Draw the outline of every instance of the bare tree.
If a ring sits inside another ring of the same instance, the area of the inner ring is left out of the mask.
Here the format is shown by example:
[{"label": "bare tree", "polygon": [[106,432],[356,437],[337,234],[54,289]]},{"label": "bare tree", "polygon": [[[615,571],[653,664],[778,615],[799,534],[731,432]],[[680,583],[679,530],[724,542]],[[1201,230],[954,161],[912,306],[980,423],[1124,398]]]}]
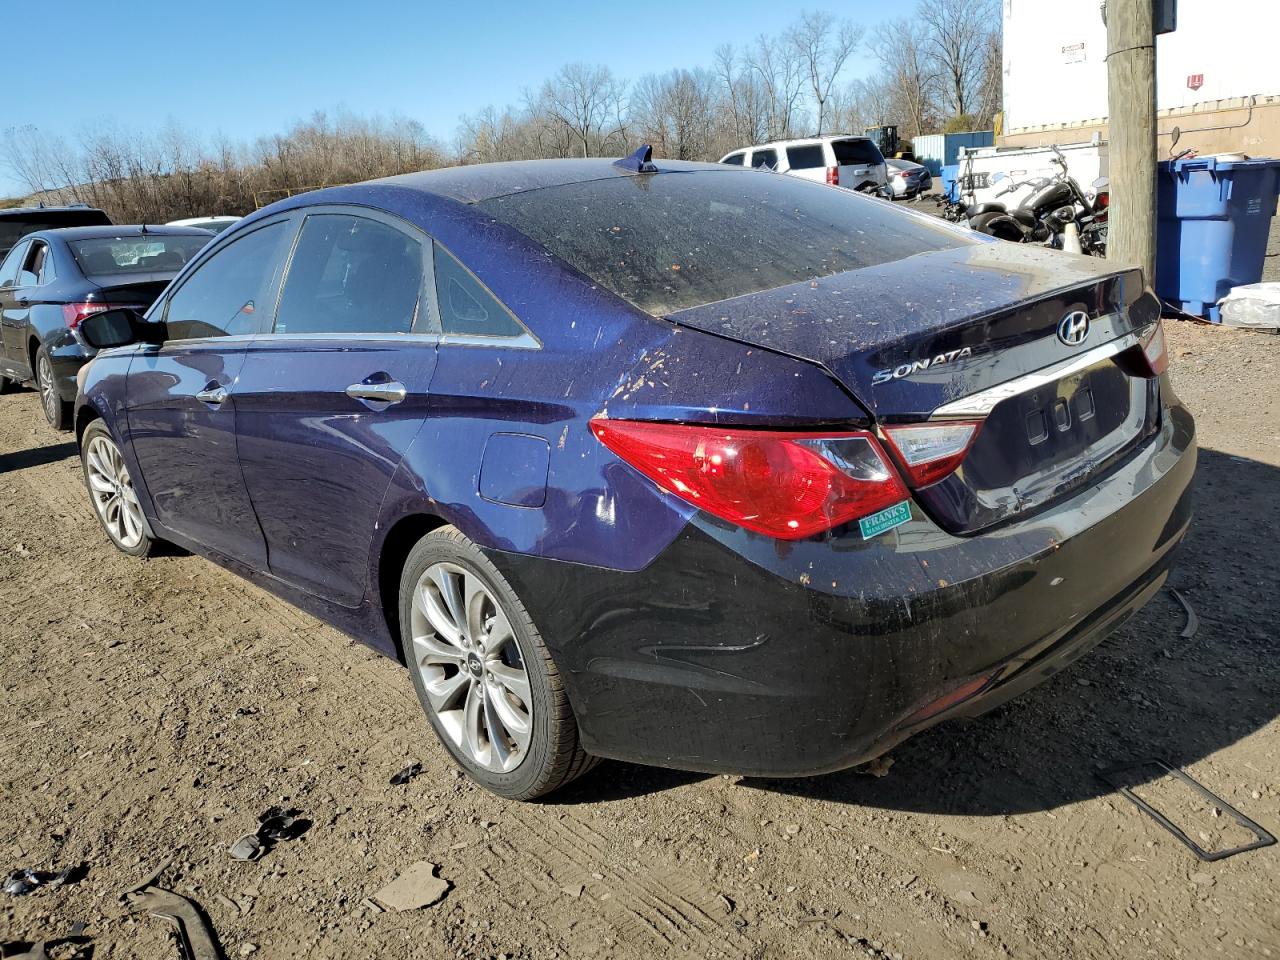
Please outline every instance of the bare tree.
[{"label": "bare tree", "polygon": [[660,156],[683,160],[706,159],[712,150],[715,137],[716,113],[719,107],[715,76],[703,70],[674,70],[666,74],[643,76],[633,90],[630,104],[631,120],[641,138],[652,145]]},{"label": "bare tree", "polygon": [[816,135],[823,135],[828,101],[834,87],[848,59],[861,43],[864,28],[846,19],[838,22],[829,12],[805,11],[789,31],[787,37],[807,76],[816,106]]},{"label": "bare tree", "polygon": [[934,130],[938,124],[937,100],[939,76],[927,49],[928,37],[925,28],[915,19],[905,18],[878,26],[870,42],[872,51],[881,64],[884,80],[892,94],[893,111],[902,136],[908,139]]},{"label": "bare tree", "polygon": [[999,31],[998,8],[994,0],[918,0],[915,17],[925,28],[925,52],[939,78],[939,94],[945,111],[952,116],[963,116],[974,112],[980,98],[986,64],[985,56],[991,36]]},{"label": "bare tree", "polygon": [[747,56],[747,64],[758,85],[765,127],[763,140],[785,139],[793,135],[798,105],[804,81],[803,67],[793,46],[784,40],[761,35]]},{"label": "bare tree", "polygon": [[539,106],[572,133],[582,158],[600,150],[605,142],[622,134],[621,119],[625,86],[616,80],[607,66],[592,66],[582,63],[573,63],[564,66],[542,87]]}]

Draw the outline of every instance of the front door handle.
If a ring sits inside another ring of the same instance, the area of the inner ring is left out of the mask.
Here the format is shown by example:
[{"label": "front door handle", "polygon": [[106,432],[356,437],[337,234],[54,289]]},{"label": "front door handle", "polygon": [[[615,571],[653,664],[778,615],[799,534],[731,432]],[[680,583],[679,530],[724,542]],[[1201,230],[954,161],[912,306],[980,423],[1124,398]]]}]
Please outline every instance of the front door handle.
[{"label": "front door handle", "polygon": [[221,385],[215,387],[213,386],[208,387],[195,394],[195,398],[203,402],[217,406],[225,402],[228,397],[228,391]]},{"label": "front door handle", "polygon": [[353,399],[364,400],[393,404],[403,401],[407,395],[406,387],[401,383],[395,380],[387,382],[377,382],[373,383],[363,382],[350,385],[346,389],[346,394]]}]

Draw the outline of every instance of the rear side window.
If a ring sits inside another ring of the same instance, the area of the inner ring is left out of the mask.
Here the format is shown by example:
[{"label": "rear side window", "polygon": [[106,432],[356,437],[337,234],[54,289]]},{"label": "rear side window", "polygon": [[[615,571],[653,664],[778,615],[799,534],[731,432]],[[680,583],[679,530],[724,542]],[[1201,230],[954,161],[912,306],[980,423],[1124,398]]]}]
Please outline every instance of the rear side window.
[{"label": "rear side window", "polygon": [[838,165],[871,165],[883,163],[884,157],[872,141],[863,139],[833,140],[831,144]]},{"label": "rear side window", "polygon": [[744,162],[744,153],[736,153],[725,157],[721,162],[728,165],[733,165],[742,166]]},{"label": "rear side window", "polygon": [[778,155],[776,150],[772,149],[758,149],[753,151],[752,155],[751,164],[752,168],[763,168],[771,170],[775,170],[778,165]]},{"label": "rear side window", "polygon": [[306,217],[286,278],[275,325],[275,333],[406,334],[412,330],[422,289],[423,255],[421,242],[390,225],[368,218],[338,214],[314,214]]},{"label": "rear side window", "polygon": [[279,279],[292,232],[287,221],[277,221],[237,238],[217,251],[196,269],[168,301],[165,316],[169,339],[178,340],[258,333],[269,320],[273,304],[272,297]]},{"label": "rear side window", "polygon": [[56,278],[51,249],[47,243],[37,241],[33,241],[32,252],[28,258],[28,270],[34,275],[36,284],[43,285],[51,282]]},{"label": "rear side window", "polygon": [[797,177],[741,176],[713,169],[690,173],[611,178],[526,191],[484,201],[477,206],[523,233],[596,282],[641,309],[656,316],[759,291],[905,258],[930,251],[976,243],[940,221],[937,225],[883,203]]},{"label": "rear side window", "polygon": [[436,243],[433,256],[440,313],[443,334],[450,335],[508,338],[523,336],[526,330],[469,270],[465,268],[446,250]]},{"label": "rear side window", "polygon": [[790,169],[809,169],[827,166],[822,144],[813,144],[811,145],[793,146],[787,148],[787,156]]}]

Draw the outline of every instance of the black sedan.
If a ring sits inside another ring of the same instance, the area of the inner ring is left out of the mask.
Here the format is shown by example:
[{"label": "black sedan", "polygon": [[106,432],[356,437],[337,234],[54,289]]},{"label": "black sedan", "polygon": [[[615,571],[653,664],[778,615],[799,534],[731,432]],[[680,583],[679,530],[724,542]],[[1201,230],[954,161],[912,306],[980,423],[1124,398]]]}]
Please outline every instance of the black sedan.
[{"label": "black sedan", "polygon": [[93,353],[78,334],[79,325],[88,315],[118,306],[146,309],[175,275],[215,234],[198,228],[104,225],[43,230],[25,235],[15,244],[0,266],[0,322],[3,332],[3,350],[0,354],[0,392],[14,382],[32,381],[41,394],[42,409],[51,426],[68,430],[76,388],[76,373]]}]

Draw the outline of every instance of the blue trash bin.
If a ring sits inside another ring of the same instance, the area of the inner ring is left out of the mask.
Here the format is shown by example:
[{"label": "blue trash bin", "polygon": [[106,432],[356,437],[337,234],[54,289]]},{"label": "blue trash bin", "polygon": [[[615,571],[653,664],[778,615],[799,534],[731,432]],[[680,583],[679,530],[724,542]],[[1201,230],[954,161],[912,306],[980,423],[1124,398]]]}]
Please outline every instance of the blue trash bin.
[{"label": "blue trash bin", "polygon": [[944,194],[952,203],[960,201],[957,185],[957,181],[959,174],[959,164],[950,164],[941,166],[940,175]]},{"label": "blue trash bin", "polygon": [[1163,300],[1213,322],[1220,322],[1218,302],[1233,286],[1260,282],[1271,222],[1280,192],[1280,159],[1235,160],[1210,156],[1162,162],[1158,173],[1156,291]]}]

